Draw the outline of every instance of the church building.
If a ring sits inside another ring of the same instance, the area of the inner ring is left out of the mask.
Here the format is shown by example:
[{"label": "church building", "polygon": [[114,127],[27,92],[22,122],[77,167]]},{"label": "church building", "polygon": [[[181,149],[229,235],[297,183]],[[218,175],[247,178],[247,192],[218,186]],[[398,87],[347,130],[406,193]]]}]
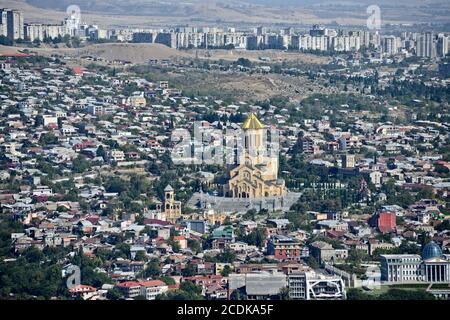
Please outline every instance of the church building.
[{"label": "church building", "polygon": [[181,202],[175,200],[174,194],[174,190],[169,184],[164,190],[165,197],[163,203],[159,202],[156,205],[156,210],[158,213],[161,220],[168,221],[172,223],[176,223],[176,222],[181,215]]},{"label": "church building", "polygon": [[239,161],[237,166],[230,171],[230,179],[228,183],[228,196],[235,198],[260,198],[278,196],[284,196],[286,193],[285,183],[283,179],[278,179],[278,155],[272,155],[268,153],[267,139],[265,139],[266,130],[264,125],[260,121],[255,114],[251,113],[242,126],[244,133],[243,150],[239,156]]}]

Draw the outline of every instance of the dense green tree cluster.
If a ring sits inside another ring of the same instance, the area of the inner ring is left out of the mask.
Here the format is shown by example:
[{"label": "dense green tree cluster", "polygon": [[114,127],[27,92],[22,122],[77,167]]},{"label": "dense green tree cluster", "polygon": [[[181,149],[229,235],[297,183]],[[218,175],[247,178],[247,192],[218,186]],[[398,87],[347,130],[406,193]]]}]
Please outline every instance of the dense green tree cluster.
[{"label": "dense green tree cluster", "polygon": [[99,257],[92,258],[88,257],[80,251],[73,257],[70,262],[75,265],[79,267],[81,271],[81,280],[82,284],[88,285],[99,288],[104,284],[112,284],[113,282],[106,273],[98,272],[94,269],[103,267],[103,262]]},{"label": "dense green tree cluster", "polygon": [[143,272],[143,277],[146,278],[154,278],[159,277],[161,273],[161,269],[159,261],[157,258],[153,258],[147,265],[144,271]]},{"label": "dense green tree cluster", "polygon": [[239,231],[239,230],[236,232],[237,240],[240,241],[247,243],[247,244],[256,246],[261,247],[263,246],[265,238],[266,238],[264,230],[265,229],[259,228],[257,230],[253,230],[248,234],[244,234]]},{"label": "dense green tree cluster", "polygon": [[205,256],[205,261],[212,262],[228,263],[232,263],[235,261],[236,257],[236,255],[234,251],[230,249],[225,249],[224,251],[219,254],[215,256]]},{"label": "dense green tree cluster", "polygon": [[203,300],[202,292],[202,288],[196,285],[190,281],[185,281],[180,284],[179,289],[169,291],[163,294],[156,297],[157,300]]},{"label": "dense green tree cluster", "polygon": [[375,295],[364,292],[362,289],[350,288],[347,292],[347,299],[350,300],[437,300],[433,295],[429,293],[424,290],[410,290],[394,289],[390,289],[385,293],[379,295]]},{"label": "dense green tree cluster", "polygon": [[375,249],[372,255],[372,258],[376,260],[379,259],[380,255],[385,254],[421,254],[421,250],[419,246],[413,243],[410,243],[406,241],[403,241],[400,246],[392,248],[393,249]]},{"label": "dense green tree cluster", "polygon": [[0,277],[1,281],[0,292],[0,299],[49,299],[53,297],[57,297],[61,298],[65,296],[67,292],[62,276],[62,265],[57,263],[54,258],[57,254],[49,252],[44,253],[35,247],[28,247],[19,258],[13,261],[4,260],[0,261]]}]

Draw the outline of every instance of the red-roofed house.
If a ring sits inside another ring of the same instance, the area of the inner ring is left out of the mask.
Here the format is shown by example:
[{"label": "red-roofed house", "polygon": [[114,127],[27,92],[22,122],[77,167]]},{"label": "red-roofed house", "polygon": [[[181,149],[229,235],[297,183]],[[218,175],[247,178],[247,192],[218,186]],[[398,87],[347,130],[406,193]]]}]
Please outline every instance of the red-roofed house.
[{"label": "red-roofed house", "polygon": [[187,241],[185,237],[183,236],[174,236],[173,240],[179,244],[180,245],[180,249],[186,249],[188,245],[187,246]]},{"label": "red-roofed house", "polygon": [[80,297],[85,300],[87,300],[93,297],[97,291],[97,289],[93,287],[87,285],[83,285],[81,284],[69,289],[69,291],[73,297]]},{"label": "red-roofed house", "polygon": [[206,276],[196,275],[198,276],[186,277],[182,279],[185,281],[191,281],[195,283],[193,284],[204,286],[214,284],[224,284],[226,283],[226,279],[221,275],[210,275]]},{"label": "red-roofed house", "polygon": [[380,212],[378,215],[377,225],[380,232],[384,234],[384,233],[388,233],[392,232],[396,230],[396,216],[395,212]]},{"label": "red-roofed house", "polygon": [[74,66],[73,71],[76,76],[83,76],[84,72],[84,68],[80,67],[75,67]]},{"label": "red-roofed house", "polygon": [[141,286],[139,282],[133,281],[127,281],[125,282],[119,283],[115,285],[115,289],[116,288],[121,291],[125,298],[133,298],[139,296],[141,292]]},{"label": "red-roofed house", "polygon": [[136,281],[128,281],[116,284],[115,287],[121,291],[125,298],[134,298],[138,296],[144,297],[148,300],[155,300],[157,295],[162,294],[168,290],[168,286],[162,281],[158,280],[138,280]]},{"label": "red-roofed house", "polygon": [[140,283],[141,287],[141,291],[140,295],[146,298],[146,300],[155,300],[157,295],[165,293],[168,289],[168,287],[163,281],[157,280],[139,280],[138,282]]},{"label": "red-roofed house", "polygon": [[391,211],[382,211],[384,212],[379,212],[375,214],[369,219],[369,223],[372,227],[376,227],[382,233],[388,233],[396,231],[396,213]]}]

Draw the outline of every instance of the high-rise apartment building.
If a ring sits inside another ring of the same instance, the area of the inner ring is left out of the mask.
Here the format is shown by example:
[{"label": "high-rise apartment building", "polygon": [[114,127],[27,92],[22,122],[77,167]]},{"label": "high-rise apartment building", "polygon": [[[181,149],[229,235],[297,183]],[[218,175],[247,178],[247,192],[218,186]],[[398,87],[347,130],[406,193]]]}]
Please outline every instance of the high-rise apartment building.
[{"label": "high-rise apartment building", "polygon": [[434,40],[434,36],[432,32],[426,32],[426,33],[419,35],[417,38],[416,52],[417,56],[421,57],[432,58],[436,57],[436,49]]},{"label": "high-rise apartment building", "polygon": [[383,52],[388,55],[393,55],[397,53],[397,38],[394,36],[383,37]]},{"label": "high-rise apartment building", "polygon": [[0,36],[7,36],[7,13],[4,9],[0,10]]},{"label": "high-rise apartment building", "polygon": [[439,57],[445,57],[448,53],[449,52],[448,48],[449,40],[447,36],[442,34],[439,34],[438,36],[436,48],[436,55]]},{"label": "high-rise apartment building", "polygon": [[18,11],[18,10],[2,8],[0,11],[0,35],[5,36],[11,40],[24,39],[24,24],[22,12]]}]

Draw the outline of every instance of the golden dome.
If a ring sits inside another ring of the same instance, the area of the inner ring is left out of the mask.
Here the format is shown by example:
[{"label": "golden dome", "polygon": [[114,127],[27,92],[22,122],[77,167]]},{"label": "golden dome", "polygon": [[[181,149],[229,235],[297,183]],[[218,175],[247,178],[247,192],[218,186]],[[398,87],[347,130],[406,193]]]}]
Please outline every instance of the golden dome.
[{"label": "golden dome", "polygon": [[264,127],[264,126],[256,116],[254,113],[251,113],[248,117],[244,122],[242,126],[242,129],[246,130],[251,129],[257,130],[265,128]]}]

